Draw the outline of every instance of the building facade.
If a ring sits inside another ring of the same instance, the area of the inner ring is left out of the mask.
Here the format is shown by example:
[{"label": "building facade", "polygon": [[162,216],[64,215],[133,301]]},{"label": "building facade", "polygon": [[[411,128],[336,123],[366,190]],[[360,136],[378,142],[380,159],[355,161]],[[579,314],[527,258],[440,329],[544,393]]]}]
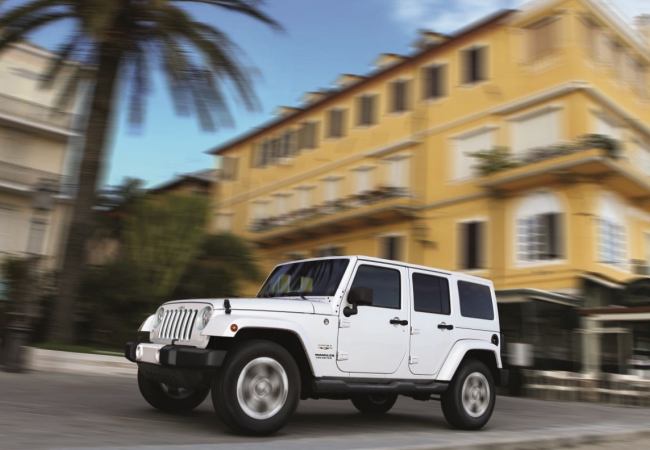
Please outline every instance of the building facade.
[{"label": "building facade", "polygon": [[[590,319],[589,308],[617,307],[617,297],[599,293],[628,282],[646,272],[650,255],[650,101],[648,82],[650,47],[644,18],[635,29],[599,1],[592,0],[534,1],[519,10],[497,13],[450,36],[423,32],[411,56],[384,54],[375,61],[375,68],[368,76],[342,75],[333,89],[306,94],[300,108],[279,108],[277,120],[212,150],[221,168],[220,188],[215,194],[214,229],[236,233],[255,243],[266,268],[290,259],[341,254],[361,254],[462,271],[493,279],[497,290],[502,324],[513,350],[512,364],[524,366],[531,360],[549,368],[602,370],[605,336],[601,321]],[[638,314],[623,326],[616,344],[630,349],[618,354],[617,371],[626,371],[624,356],[650,337],[650,315]]]},{"label": "building facade", "polygon": [[65,109],[57,107],[65,79],[76,67],[74,63],[64,63],[63,78],[51,89],[40,89],[40,78],[54,59],[50,52],[27,42],[14,45],[0,56],[0,256],[34,254],[43,256],[42,264],[50,268],[56,266],[69,214],[74,185],[75,150],[78,146],[80,118],[74,111],[80,106],[75,97]]}]

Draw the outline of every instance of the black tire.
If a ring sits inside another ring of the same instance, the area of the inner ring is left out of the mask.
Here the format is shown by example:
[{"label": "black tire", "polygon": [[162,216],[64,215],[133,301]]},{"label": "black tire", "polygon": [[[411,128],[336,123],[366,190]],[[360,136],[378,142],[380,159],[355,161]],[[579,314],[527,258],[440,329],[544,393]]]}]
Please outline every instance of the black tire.
[{"label": "black tire", "polygon": [[[285,426],[294,412],[300,399],[301,381],[298,366],[289,352],[278,344],[268,341],[257,340],[245,342],[229,351],[227,358],[219,372],[213,377],[212,392],[212,401],[218,417],[235,432],[257,435],[268,435],[276,432]],[[256,386],[246,381],[258,380]],[[242,375],[242,387],[237,387]]]},{"label": "black tire", "polygon": [[189,390],[190,389],[176,389],[155,381],[148,378],[139,371],[138,374],[138,385],[141,393],[145,400],[152,406],[163,411],[173,413],[183,413],[191,411],[200,405],[205,400],[209,393],[209,388]]},{"label": "black tire", "polygon": [[363,394],[351,398],[351,400],[356,409],[365,414],[376,415],[385,414],[393,407],[397,400],[397,395],[393,394]]},{"label": "black tire", "polygon": [[[441,404],[443,413],[449,424],[456,428],[467,430],[477,430],[481,428],[489,421],[495,405],[496,397],[493,375],[484,363],[476,360],[469,360],[459,367],[448,388],[441,397]],[[463,402],[463,394],[466,394],[466,403]],[[478,387],[485,386],[487,391]]]}]

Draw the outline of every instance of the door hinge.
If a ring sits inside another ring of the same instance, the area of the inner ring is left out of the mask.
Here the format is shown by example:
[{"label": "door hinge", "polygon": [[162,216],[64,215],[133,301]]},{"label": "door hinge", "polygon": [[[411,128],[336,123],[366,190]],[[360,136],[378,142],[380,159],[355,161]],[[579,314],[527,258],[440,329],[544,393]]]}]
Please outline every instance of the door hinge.
[{"label": "door hinge", "polygon": [[339,324],[339,328],[350,328],[350,321],[347,319],[340,319]]},{"label": "door hinge", "polygon": [[411,335],[418,335],[420,332],[420,330],[416,328],[412,327],[411,328]]},{"label": "door hinge", "polygon": [[420,359],[416,356],[409,356],[409,364],[417,364],[419,360]]},{"label": "door hinge", "polygon": [[337,360],[340,361],[344,361],[349,359],[349,354],[346,352],[338,352],[337,355]]}]

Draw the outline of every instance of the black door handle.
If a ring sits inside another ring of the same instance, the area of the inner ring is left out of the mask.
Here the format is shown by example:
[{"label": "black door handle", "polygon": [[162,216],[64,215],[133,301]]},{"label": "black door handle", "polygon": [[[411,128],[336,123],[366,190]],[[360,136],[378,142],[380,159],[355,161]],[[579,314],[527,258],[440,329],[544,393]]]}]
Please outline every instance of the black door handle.
[{"label": "black door handle", "polygon": [[452,325],[447,325],[444,323],[442,323],[438,325],[439,330],[440,329],[453,330],[454,326]]},{"label": "black door handle", "polygon": [[390,320],[390,324],[397,325],[407,326],[408,325],[408,321],[406,320],[401,320],[397,318]]}]

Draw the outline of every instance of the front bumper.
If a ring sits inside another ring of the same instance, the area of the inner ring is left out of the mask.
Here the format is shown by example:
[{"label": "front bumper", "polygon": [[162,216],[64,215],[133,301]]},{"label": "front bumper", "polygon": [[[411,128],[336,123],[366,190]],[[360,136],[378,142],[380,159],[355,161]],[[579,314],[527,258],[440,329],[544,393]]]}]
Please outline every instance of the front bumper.
[{"label": "front bumper", "polygon": [[125,347],[125,358],[132,362],[153,364],[164,367],[184,369],[215,370],[221,367],[227,352],[223,350],[200,349],[195,347],[133,342],[128,342]]}]

